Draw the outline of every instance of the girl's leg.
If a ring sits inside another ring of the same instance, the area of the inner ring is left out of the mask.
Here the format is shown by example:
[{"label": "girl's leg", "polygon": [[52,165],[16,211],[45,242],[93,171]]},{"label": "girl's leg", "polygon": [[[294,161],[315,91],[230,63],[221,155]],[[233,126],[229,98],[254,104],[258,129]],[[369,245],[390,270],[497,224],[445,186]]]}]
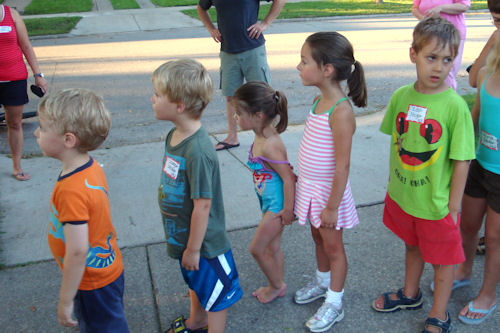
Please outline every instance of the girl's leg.
[{"label": "girl's leg", "polygon": [[454,280],[461,280],[472,277],[473,262],[478,241],[478,233],[482,224],[483,217],[486,211],[487,205],[485,198],[475,198],[468,195],[464,194],[462,202],[462,209],[460,225],[461,234],[463,247],[465,255],[465,262],[461,263],[456,270],[454,276]]},{"label": "girl's leg", "polygon": [[347,272],[347,261],[343,241],[343,230],[338,230],[331,228],[319,228],[319,232],[322,240],[322,251],[318,251],[318,246],[315,252],[320,252],[320,256],[318,256],[318,267],[321,272],[319,259],[321,255],[322,261],[326,257],[328,264],[328,268],[331,273],[330,289],[336,292],[340,292],[343,290]]},{"label": "girl's leg", "polygon": [[[404,295],[409,298],[415,298],[418,296],[420,279],[424,268],[424,262],[422,258],[421,253],[418,246],[413,246],[406,244],[405,259],[405,278]],[[375,301],[375,306],[381,310],[384,306],[384,296],[380,295]],[[392,293],[389,297],[393,300],[399,299],[396,293]]]},{"label": "girl's leg", "polygon": [[321,234],[319,228],[316,228],[311,225],[311,231],[312,237],[315,243],[315,250],[318,270],[321,272],[329,272],[330,270],[330,262],[327,254],[325,251]]},{"label": "girl's leg", "polygon": [[[24,106],[20,105],[21,106],[4,106],[8,133],[8,141],[12,157],[13,169],[13,174],[14,176],[22,173],[21,162],[23,142],[22,119],[22,114]],[[26,177],[29,179],[29,176]]]},{"label": "girl's leg", "polygon": [[220,311],[214,312],[208,312],[208,333],[224,333],[225,329],[227,313],[227,309],[225,309]]},{"label": "girl's leg", "polygon": [[267,212],[263,217],[258,227],[250,246],[250,252],[259,265],[269,282],[268,287],[261,287],[252,294],[257,297],[260,302],[265,303],[269,302],[280,296],[284,296],[286,289],[286,285],[283,280],[284,274],[284,258],[281,249],[281,234],[283,230],[280,219],[272,212]]},{"label": "girl's leg", "polygon": [[[496,303],[496,287],[500,280],[500,214],[496,212],[488,206],[487,209],[487,213],[485,230],[486,248],[486,256],[485,261],[483,283],[478,295],[473,302],[474,308],[488,310]],[[461,315],[471,318],[479,318],[484,316],[484,314],[469,312],[468,305],[461,310]]]}]

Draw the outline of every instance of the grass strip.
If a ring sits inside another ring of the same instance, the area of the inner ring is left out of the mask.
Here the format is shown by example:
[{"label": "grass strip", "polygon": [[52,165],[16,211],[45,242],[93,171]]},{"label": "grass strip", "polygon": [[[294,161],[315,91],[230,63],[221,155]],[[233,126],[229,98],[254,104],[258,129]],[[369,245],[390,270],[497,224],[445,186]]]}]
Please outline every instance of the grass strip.
[{"label": "grass strip", "polygon": [[27,28],[28,34],[30,36],[48,35],[61,34],[69,33],[76,25],[82,17],[56,17],[52,18],[48,18],[26,19],[24,21]]},{"label": "grass strip", "polygon": [[141,8],[135,0],[110,0],[111,3],[113,8],[116,10],[125,9],[136,9]]},{"label": "grass strip", "polygon": [[26,7],[24,11],[24,15],[47,14],[60,13],[83,12],[92,11],[92,0],[32,0],[30,4]]},{"label": "grass strip", "polygon": [[[385,1],[381,4],[376,3],[372,0],[326,0],[324,1],[315,1],[291,3],[286,3],[278,18],[279,19],[304,18],[339,16],[366,15],[380,14],[411,13],[412,0],[399,0]],[[487,4],[486,0],[472,1],[471,9],[487,9]],[[263,20],[266,16],[271,5],[269,4],[262,4],[259,13],[259,20]],[[189,9],[181,11],[185,14],[194,18],[198,18],[196,9]],[[216,13],[214,8],[210,8],[209,15],[214,23],[216,20]],[[164,1],[162,0],[153,0],[156,1]]]},{"label": "grass strip", "polygon": [[193,5],[197,6],[195,5],[199,4],[197,0],[151,0],[151,3],[158,6],[163,7],[186,6]]}]

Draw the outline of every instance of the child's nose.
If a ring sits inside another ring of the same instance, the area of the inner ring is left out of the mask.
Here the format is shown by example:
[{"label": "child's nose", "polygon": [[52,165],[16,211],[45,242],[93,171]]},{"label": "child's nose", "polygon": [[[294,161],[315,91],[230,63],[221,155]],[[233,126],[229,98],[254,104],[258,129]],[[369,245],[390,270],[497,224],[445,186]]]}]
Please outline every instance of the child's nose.
[{"label": "child's nose", "polygon": [[39,127],[37,127],[34,132],[34,136],[38,138],[39,136]]}]

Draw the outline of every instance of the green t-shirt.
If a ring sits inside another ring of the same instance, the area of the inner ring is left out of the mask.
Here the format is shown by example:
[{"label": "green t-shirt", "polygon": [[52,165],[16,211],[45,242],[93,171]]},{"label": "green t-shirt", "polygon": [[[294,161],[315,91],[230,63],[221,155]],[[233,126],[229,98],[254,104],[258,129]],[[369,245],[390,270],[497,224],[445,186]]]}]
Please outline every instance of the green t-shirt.
[{"label": "green t-shirt", "polygon": [[205,129],[201,127],[197,132],[174,147],[170,146],[170,141],[175,128],[170,131],[166,139],[165,155],[163,161],[160,186],[158,193],[159,204],[167,240],[167,249],[169,256],[175,259],[181,259],[189,237],[191,218],[194,206],[193,199],[204,198],[211,199],[211,205],[207,230],[200,251],[201,258],[213,258],[228,251],[230,246],[225,227],[225,219],[218,159],[216,153]]},{"label": "green t-shirt", "polygon": [[390,178],[388,186],[388,192],[391,198],[407,213],[416,217],[431,220],[443,219],[449,212],[448,206],[452,172],[453,172],[453,160],[469,160],[474,159],[474,135],[472,119],[468,108],[464,100],[451,88],[438,94],[421,94],[414,89],[414,83],[400,88],[393,94],[380,128],[383,133],[391,135],[390,160]]}]

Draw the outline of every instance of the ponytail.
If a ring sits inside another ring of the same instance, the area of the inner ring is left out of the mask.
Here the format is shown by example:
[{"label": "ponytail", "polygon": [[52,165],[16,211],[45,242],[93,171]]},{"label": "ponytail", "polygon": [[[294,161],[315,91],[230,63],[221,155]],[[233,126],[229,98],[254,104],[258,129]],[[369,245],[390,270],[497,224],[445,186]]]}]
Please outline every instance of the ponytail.
[{"label": "ponytail", "polygon": [[274,97],[276,102],[276,113],[280,118],[278,123],[275,127],[278,133],[281,133],[285,131],[287,127],[288,123],[288,119],[287,102],[286,96],[280,91],[275,91]]},{"label": "ponytail", "polygon": [[356,106],[361,107],[366,107],[367,103],[367,89],[365,80],[364,71],[363,67],[359,61],[355,61],[353,65],[354,69],[351,74],[347,79],[347,85],[349,90],[348,95],[353,101]]}]

